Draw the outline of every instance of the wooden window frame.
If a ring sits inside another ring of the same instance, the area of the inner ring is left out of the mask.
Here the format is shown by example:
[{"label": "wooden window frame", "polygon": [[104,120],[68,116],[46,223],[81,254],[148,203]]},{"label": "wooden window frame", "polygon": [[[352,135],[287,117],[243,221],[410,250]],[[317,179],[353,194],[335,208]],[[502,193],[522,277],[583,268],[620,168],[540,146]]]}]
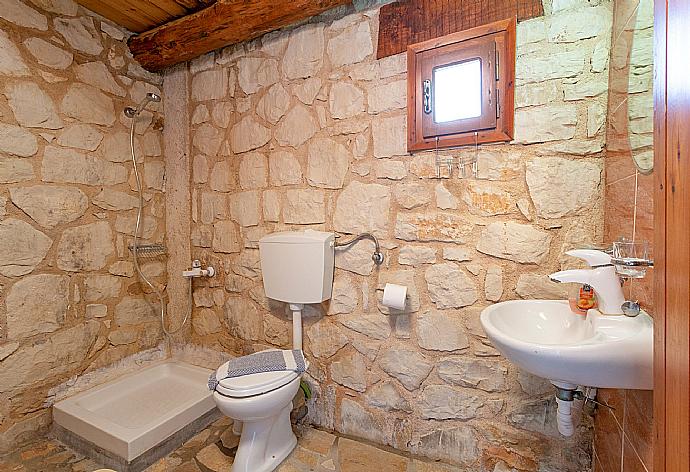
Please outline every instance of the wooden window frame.
[{"label": "wooden window frame", "polygon": [[[496,73],[494,69],[495,65],[496,49],[494,41],[483,41],[482,37],[446,46],[440,51],[433,49],[420,52],[416,57],[416,66],[419,70],[421,79],[433,79],[436,68],[449,67],[456,64],[479,60],[481,65],[481,90],[490,90],[489,94],[482,94],[482,113],[477,117],[438,123],[434,121],[437,110],[435,102],[431,113],[423,113],[416,115],[417,120],[421,120],[421,134],[417,135],[425,138],[428,130],[431,137],[457,135],[478,130],[495,128],[497,124],[496,101],[491,99],[496,95],[497,84],[495,78]],[[433,102],[436,95],[435,87],[429,98]],[[422,89],[421,85],[418,90]]]},{"label": "wooden window frame", "polygon": [[[408,46],[407,53],[408,81],[407,118],[408,128],[408,140],[407,147],[409,152],[433,149],[437,147],[437,136],[424,138],[424,127],[425,115],[423,109],[423,64],[432,60],[436,56],[446,56],[456,48],[459,54],[463,50],[462,43],[488,44],[495,42],[498,55],[498,80],[492,90],[498,90],[498,105],[500,112],[495,127],[441,135],[438,136],[438,148],[445,148],[476,144],[512,141],[514,133],[514,97],[516,42],[516,30],[517,18],[514,17]],[[448,64],[463,61],[463,55],[454,61],[448,61]],[[487,111],[495,111],[495,107]]]}]

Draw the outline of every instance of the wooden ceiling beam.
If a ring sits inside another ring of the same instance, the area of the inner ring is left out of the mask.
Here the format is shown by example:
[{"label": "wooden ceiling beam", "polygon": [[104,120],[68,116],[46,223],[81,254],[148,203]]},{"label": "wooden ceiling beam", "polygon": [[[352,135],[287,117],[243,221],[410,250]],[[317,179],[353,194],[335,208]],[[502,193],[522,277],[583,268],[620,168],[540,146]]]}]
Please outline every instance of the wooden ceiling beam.
[{"label": "wooden ceiling beam", "polygon": [[211,51],[233,44],[253,39],[269,32],[319,14],[334,7],[352,3],[352,0],[219,0],[214,4],[197,12],[178,19],[146,32],[130,38],[129,45],[131,52],[143,67],[151,71],[156,71],[194,58]]}]

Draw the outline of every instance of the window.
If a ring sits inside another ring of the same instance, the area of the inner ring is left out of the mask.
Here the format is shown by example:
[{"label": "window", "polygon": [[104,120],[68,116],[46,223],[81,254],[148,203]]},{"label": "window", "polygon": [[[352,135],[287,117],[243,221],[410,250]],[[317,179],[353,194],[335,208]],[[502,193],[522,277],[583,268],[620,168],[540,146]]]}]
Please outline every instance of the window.
[{"label": "window", "polygon": [[512,141],[514,115],[515,39],[516,18],[497,22],[408,46],[408,151],[432,149],[437,147],[450,147],[481,143]]}]

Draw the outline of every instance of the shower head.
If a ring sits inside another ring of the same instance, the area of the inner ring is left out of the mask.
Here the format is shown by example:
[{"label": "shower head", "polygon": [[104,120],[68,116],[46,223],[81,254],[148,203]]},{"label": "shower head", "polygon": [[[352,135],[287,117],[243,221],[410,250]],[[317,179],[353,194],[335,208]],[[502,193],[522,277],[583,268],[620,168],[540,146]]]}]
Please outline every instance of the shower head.
[{"label": "shower head", "polygon": [[157,103],[161,101],[161,96],[155,93],[149,92],[140,103],[136,108],[126,107],[124,111],[125,115],[130,118],[134,118],[142,112],[151,101]]}]

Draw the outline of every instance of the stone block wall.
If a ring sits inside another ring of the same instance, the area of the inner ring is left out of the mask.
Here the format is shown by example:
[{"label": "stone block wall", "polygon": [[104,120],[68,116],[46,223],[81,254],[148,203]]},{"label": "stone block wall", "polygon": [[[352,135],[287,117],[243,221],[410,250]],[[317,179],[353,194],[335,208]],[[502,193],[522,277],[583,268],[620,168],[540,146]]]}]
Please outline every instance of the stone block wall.
[{"label": "stone block wall", "polygon": [[[131,57],[126,46],[127,33],[70,0],[7,0],[0,2],[0,454],[50,422],[51,389],[86,372],[105,366],[133,353],[158,345],[162,339],[159,319],[135,278],[128,246],[132,238],[137,201],[129,148],[129,119],[122,114],[124,107],[139,102],[147,91],[159,92],[160,78],[144,71]],[[155,113],[143,113],[137,123],[136,141],[142,165],[146,203],[144,233],[146,241],[164,241],[164,170],[161,135],[162,107]],[[165,267],[161,261],[152,261],[143,267],[160,285],[166,282]]]},{"label": "stone block wall", "polygon": [[[308,419],[319,426],[476,470],[588,470],[591,459],[591,433],[586,423],[574,438],[566,440],[556,432],[551,386],[506,362],[485,338],[479,323],[480,310],[494,302],[518,298],[565,298],[564,287],[549,283],[546,275],[574,263],[562,255],[569,248],[601,243],[603,236],[603,166],[611,25],[611,2],[574,0],[547,2],[546,16],[518,24],[515,142],[441,152],[478,159],[478,179],[435,178],[434,153],[406,154],[406,64],[404,55],[375,60],[378,19],[377,2],[359,2],[327,13],[300,26],[205,55],[189,63],[192,146],[192,255],[221,269],[219,277],[195,284],[191,343],[238,355],[274,346],[290,347],[291,331],[285,305],[264,297],[257,242],[262,235],[276,231],[312,228],[350,234],[369,231],[380,237],[387,261],[380,269],[371,262],[373,244],[366,241],[337,253],[333,299],[305,309],[305,349],[311,363],[308,378],[314,391]],[[407,284],[411,298],[404,314],[391,314],[379,303],[386,282]]]}]

